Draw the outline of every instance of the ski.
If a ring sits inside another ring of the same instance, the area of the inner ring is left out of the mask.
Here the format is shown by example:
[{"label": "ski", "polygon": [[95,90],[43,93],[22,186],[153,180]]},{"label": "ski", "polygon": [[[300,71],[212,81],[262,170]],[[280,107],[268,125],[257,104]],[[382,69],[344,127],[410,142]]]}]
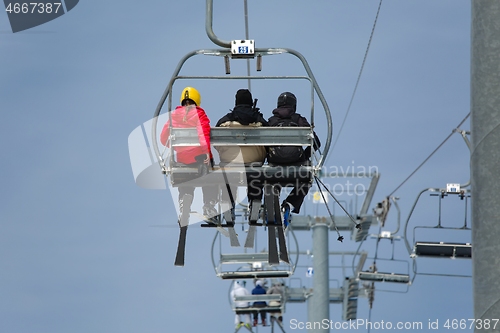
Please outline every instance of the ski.
[{"label": "ski", "polygon": [[277,227],[278,231],[278,236],[279,246],[280,250],[279,251],[281,260],[287,263],[290,263],[289,260],[287,248],[285,235],[284,234],[284,230],[282,226],[278,226],[280,227]]},{"label": "ski", "polygon": [[277,246],[276,239],[276,227],[273,225],[268,224],[268,240],[269,254],[268,263],[272,265],[273,264],[279,264],[279,259]]},{"label": "ski", "polygon": [[287,250],[286,240],[284,232],[283,217],[281,213],[281,210],[279,202],[279,193],[276,193],[274,186],[273,188],[273,192],[275,200],[274,201],[274,209],[276,225],[278,239],[279,245],[279,256],[282,261],[289,263],[288,251]]},{"label": "ski", "polygon": [[227,232],[229,231],[225,229],[221,226],[217,226],[216,228],[222,235],[226,237],[230,237],[230,232]]},{"label": "ski", "polygon": [[279,259],[277,246],[276,239],[276,228],[275,213],[275,209],[274,200],[275,202],[274,187],[268,184],[264,186],[264,199],[265,215],[267,220],[268,234],[268,246],[269,256],[268,260],[269,264],[279,264]]},{"label": "ski", "polygon": [[222,212],[223,217],[227,224],[230,224],[234,222],[234,211],[232,207],[232,204],[228,202],[223,202],[220,204],[220,208]]},{"label": "ski", "polygon": [[187,230],[189,222],[190,212],[189,208],[191,205],[193,200],[193,196],[189,194],[185,194],[180,202],[180,213],[181,211],[180,219],[178,222],[180,227],[180,231],[179,235],[178,246],[175,260],[174,265],[177,266],[184,266],[185,258],[185,251]]},{"label": "ski", "polygon": [[256,200],[256,199],[251,202],[249,216],[249,228],[244,247],[247,248],[254,248],[256,230],[257,220],[258,222],[260,212],[261,204],[261,200]]},{"label": "ski", "polygon": [[238,236],[235,231],[234,228],[234,224],[233,222],[232,226],[228,226],[228,229],[230,241],[230,245],[233,247],[240,247],[240,242],[239,244]]},{"label": "ski", "polygon": [[251,224],[249,226],[248,232],[245,243],[244,247],[247,248],[253,248],[254,246],[255,240],[256,226]]},{"label": "ski", "polygon": [[177,266],[184,266],[185,256],[185,249],[187,230],[188,226],[184,226],[180,227],[179,239],[176,256],[174,265]]},{"label": "ski", "polygon": [[249,218],[250,223],[252,223],[258,221],[259,217],[259,213],[261,205],[261,201],[259,200],[253,200],[250,207]]},{"label": "ski", "polygon": [[238,235],[236,233],[234,229],[234,211],[233,204],[231,203],[232,204],[225,202],[221,204],[221,209],[223,214],[224,220],[225,220],[228,227],[228,231],[230,240],[230,243],[232,247],[239,247],[241,246],[238,239]]}]

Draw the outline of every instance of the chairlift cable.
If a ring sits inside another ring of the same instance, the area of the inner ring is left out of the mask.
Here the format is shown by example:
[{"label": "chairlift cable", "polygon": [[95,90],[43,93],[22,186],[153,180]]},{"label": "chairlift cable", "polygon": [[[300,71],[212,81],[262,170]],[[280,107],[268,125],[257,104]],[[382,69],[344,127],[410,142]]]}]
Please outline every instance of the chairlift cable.
[{"label": "chairlift cable", "polygon": [[383,0],[380,0],[377,11],[376,16],[374,21],[368,43],[359,73],[348,107],[342,123],[335,140],[331,149],[332,152],[335,147],[344,126],[349,113],[355,96],[360,80],[364,67],[372,40],[379,15],[382,3]]},{"label": "chairlift cable", "polygon": [[438,146],[410,175],[394,190],[387,196],[391,196],[404,184],[424,165],[446,142],[456,131],[456,129],[460,127],[467,119],[470,115],[470,111],[459,124],[453,130]]}]

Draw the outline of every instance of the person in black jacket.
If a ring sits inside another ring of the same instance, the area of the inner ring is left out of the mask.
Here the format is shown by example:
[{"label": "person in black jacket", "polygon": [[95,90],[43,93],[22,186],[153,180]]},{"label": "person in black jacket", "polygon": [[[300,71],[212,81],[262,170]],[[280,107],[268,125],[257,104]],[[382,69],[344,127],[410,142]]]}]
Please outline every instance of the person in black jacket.
[{"label": "person in black jacket", "polygon": [[[236,94],[235,99],[235,107],[216,123],[216,127],[253,128],[255,127],[268,126],[268,123],[255,105],[251,92],[247,89],[239,89]],[[221,166],[234,165],[250,165],[257,162],[260,166],[265,161],[266,155],[266,150],[264,146],[253,145],[251,146],[225,146],[215,147],[219,154]],[[248,179],[247,192],[250,207],[255,199],[259,202],[259,208],[263,196],[260,181]],[[229,189],[233,198],[228,198],[228,191],[223,188],[222,195],[222,200],[227,201],[234,202],[237,187],[230,184]]]},{"label": "person in black jacket", "polygon": [[268,123],[263,116],[259,111],[260,109],[253,106],[254,102],[251,92],[247,89],[239,89],[235,96],[235,107],[228,113],[217,122],[216,127],[224,126],[223,124],[227,122],[238,121],[241,125],[248,126],[252,124],[261,123],[261,125],[255,125],[258,126],[268,126]]},{"label": "person in black jacket", "polygon": [[[278,96],[277,104],[277,108],[272,111],[273,115],[268,120],[269,126],[288,126],[309,127],[311,126],[305,117],[296,112],[297,98],[292,92],[284,92]],[[292,165],[300,166],[301,165],[309,165],[312,152],[310,145],[305,150],[301,147],[279,147],[270,147],[268,154],[268,162],[273,165],[281,165],[285,166]],[[301,183],[296,185],[287,197],[283,202],[281,206],[284,213],[284,218],[285,228],[288,224],[290,212],[299,213],[301,205],[311,186],[309,183]],[[320,140],[314,131],[313,149],[316,150],[321,146]]]}]

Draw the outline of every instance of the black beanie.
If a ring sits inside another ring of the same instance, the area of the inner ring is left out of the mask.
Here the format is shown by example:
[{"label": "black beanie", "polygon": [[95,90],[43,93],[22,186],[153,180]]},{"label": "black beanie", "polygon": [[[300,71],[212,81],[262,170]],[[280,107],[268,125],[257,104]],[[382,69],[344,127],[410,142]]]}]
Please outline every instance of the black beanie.
[{"label": "black beanie", "polygon": [[253,100],[251,92],[247,89],[241,89],[237,91],[235,98],[235,105],[239,105],[244,104],[249,105],[253,105]]}]

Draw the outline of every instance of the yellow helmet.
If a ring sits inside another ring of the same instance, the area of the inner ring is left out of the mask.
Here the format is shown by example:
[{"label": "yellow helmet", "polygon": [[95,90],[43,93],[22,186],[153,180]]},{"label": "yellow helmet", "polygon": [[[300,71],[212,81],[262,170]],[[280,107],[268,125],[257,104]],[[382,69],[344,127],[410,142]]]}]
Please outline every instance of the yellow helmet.
[{"label": "yellow helmet", "polygon": [[200,94],[195,88],[191,87],[187,87],[185,88],[184,88],[181,94],[180,101],[181,105],[183,105],[183,102],[188,99],[194,101],[197,106],[201,106],[201,96]]}]

